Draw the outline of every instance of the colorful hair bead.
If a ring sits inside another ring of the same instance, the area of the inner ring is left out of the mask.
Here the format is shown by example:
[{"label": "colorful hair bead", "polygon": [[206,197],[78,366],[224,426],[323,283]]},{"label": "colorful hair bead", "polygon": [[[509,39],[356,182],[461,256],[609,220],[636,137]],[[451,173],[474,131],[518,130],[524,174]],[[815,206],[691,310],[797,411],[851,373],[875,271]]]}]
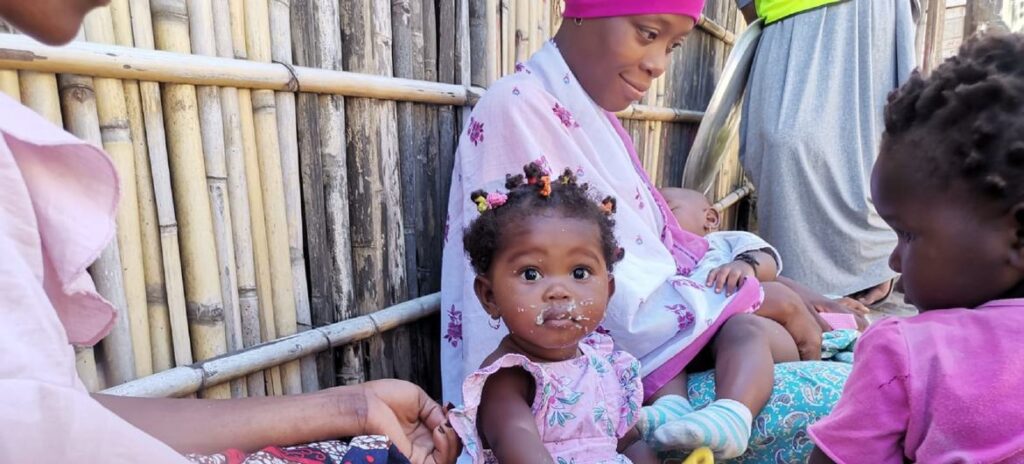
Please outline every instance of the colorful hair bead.
[{"label": "colorful hair bead", "polygon": [[486,200],[491,210],[505,204],[508,198],[507,195],[499,192],[493,192],[488,194]]}]

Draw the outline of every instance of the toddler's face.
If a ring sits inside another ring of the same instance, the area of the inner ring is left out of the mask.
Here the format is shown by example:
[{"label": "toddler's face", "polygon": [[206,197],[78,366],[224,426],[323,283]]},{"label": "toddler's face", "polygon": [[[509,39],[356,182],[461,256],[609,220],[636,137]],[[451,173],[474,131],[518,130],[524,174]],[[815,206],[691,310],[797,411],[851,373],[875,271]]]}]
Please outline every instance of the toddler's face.
[{"label": "toddler's face", "polygon": [[509,340],[525,354],[537,360],[550,361],[569,359],[576,355],[579,341],[594,330],[603,318],[614,284],[602,254],[600,228],[592,222],[558,217],[552,214],[531,217],[514,224],[503,232],[504,239],[495,255],[488,274],[477,278],[476,293],[489,313],[500,316],[509,331]]},{"label": "toddler's face", "polygon": [[878,213],[897,233],[898,243],[890,258],[890,268],[902,274],[901,282],[907,302],[913,304],[922,311],[963,307],[972,308],[1002,296],[1020,280],[1019,274],[1008,262],[1013,252],[1014,228],[1004,213],[995,213],[979,206],[971,191],[958,180],[941,190],[920,174],[920,167],[913,166],[913,158],[899,156],[897,144],[889,156],[884,151],[876,164],[872,178],[872,194]]}]

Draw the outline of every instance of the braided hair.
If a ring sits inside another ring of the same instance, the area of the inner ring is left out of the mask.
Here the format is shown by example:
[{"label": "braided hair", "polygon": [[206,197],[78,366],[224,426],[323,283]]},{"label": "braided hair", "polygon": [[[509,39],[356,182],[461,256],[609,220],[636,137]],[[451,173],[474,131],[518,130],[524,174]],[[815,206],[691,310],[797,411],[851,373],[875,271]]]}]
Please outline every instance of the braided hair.
[{"label": "braided hair", "polygon": [[916,71],[902,87],[890,94],[885,112],[885,132],[880,156],[900,156],[922,170],[920,179],[928,180],[934,186],[945,186],[959,181],[978,204],[992,204],[1005,210],[1024,199],[1024,34],[998,34],[972,39],[961,47],[959,54],[946,61],[925,78]]},{"label": "braided hair", "polygon": [[623,256],[623,250],[619,247],[614,235],[614,221],[611,217],[616,207],[615,198],[608,196],[598,202],[586,183],[578,183],[576,175],[568,168],[554,180],[539,164],[535,162],[524,166],[524,174],[507,175],[505,186],[507,193],[487,192],[480,190],[472,192],[470,201],[476,204],[481,214],[465,231],[463,241],[464,248],[476,273],[485,274],[490,268],[493,257],[503,244],[503,232],[509,225],[546,211],[556,211],[562,217],[593,222],[599,229],[602,253],[609,271]]}]

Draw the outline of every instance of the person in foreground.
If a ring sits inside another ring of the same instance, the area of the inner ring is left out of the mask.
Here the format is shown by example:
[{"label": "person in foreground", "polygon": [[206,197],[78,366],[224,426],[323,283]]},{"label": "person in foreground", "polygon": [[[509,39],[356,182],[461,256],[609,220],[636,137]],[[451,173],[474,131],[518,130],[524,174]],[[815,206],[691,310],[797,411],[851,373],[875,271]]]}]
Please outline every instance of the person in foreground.
[{"label": "person in foreground", "polygon": [[995,462],[1024,462],[1024,415],[1019,397],[1024,388],[1024,363],[1019,361],[1024,344],[1019,332],[1024,325],[1024,35],[997,35],[971,40],[927,78],[916,74],[890,97],[885,114],[885,134],[872,179],[872,190],[878,211],[899,237],[889,262],[894,271],[901,273],[906,299],[922,312],[908,319],[891,318],[877,323],[865,333],[856,349],[856,363],[834,412],[808,430],[816,446],[811,463]]},{"label": "person in foreground", "polygon": [[477,275],[474,288],[486,313],[495,321],[500,319],[510,330],[479,368],[466,379],[463,388],[464,406],[451,411],[451,422],[475,462],[539,463],[570,462],[605,463],[656,462],[656,458],[634,432],[643,396],[638,360],[625,352],[613,350],[611,338],[594,332],[605,316],[606,307],[616,285],[611,271],[623,252],[613,235],[615,198],[605,197],[600,205],[587,184],[579,184],[570,169],[555,179],[535,163],[525,166],[526,175],[508,176],[507,193],[476,191],[471,196],[481,213],[465,233],[464,245]]},{"label": "person in foreground", "polygon": [[[90,394],[76,373],[74,345],[93,346],[109,332],[115,320],[114,308],[99,296],[86,269],[113,238],[119,187],[116,171],[109,157],[99,149],[76,138],[6,96],[0,94],[0,257],[0,401],[0,462],[186,462],[183,453],[211,453],[231,448],[250,451],[269,445],[287,445],[365,434],[384,434],[415,463],[453,462],[458,449],[457,435],[445,426],[445,412],[416,385],[394,380],[379,381],[299,396],[229,400],[149,399]],[[0,1],[0,16],[31,36],[53,45],[68,41],[78,29],[84,14],[103,2],[60,0]]]}]

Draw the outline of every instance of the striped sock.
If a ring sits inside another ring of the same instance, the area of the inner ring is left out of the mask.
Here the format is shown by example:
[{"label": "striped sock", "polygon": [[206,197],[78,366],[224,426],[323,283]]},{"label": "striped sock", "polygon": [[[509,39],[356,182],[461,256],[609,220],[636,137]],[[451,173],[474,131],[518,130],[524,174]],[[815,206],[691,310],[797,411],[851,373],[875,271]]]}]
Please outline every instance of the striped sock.
[{"label": "striped sock", "polygon": [[668,423],[658,428],[653,434],[655,442],[662,448],[691,450],[704,446],[711,448],[718,459],[729,459],[741,456],[747,449],[751,433],[752,415],[749,409],[740,402],[720,398],[701,410],[688,415],[677,421]]},{"label": "striped sock", "polygon": [[653,439],[653,434],[654,430],[667,423],[679,420],[685,416],[694,412],[694,408],[690,403],[687,398],[679,395],[665,395],[657,400],[651,405],[643,407],[641,411],[640,419],[637,425],[640,432],[644,440],[651,443]]}]

